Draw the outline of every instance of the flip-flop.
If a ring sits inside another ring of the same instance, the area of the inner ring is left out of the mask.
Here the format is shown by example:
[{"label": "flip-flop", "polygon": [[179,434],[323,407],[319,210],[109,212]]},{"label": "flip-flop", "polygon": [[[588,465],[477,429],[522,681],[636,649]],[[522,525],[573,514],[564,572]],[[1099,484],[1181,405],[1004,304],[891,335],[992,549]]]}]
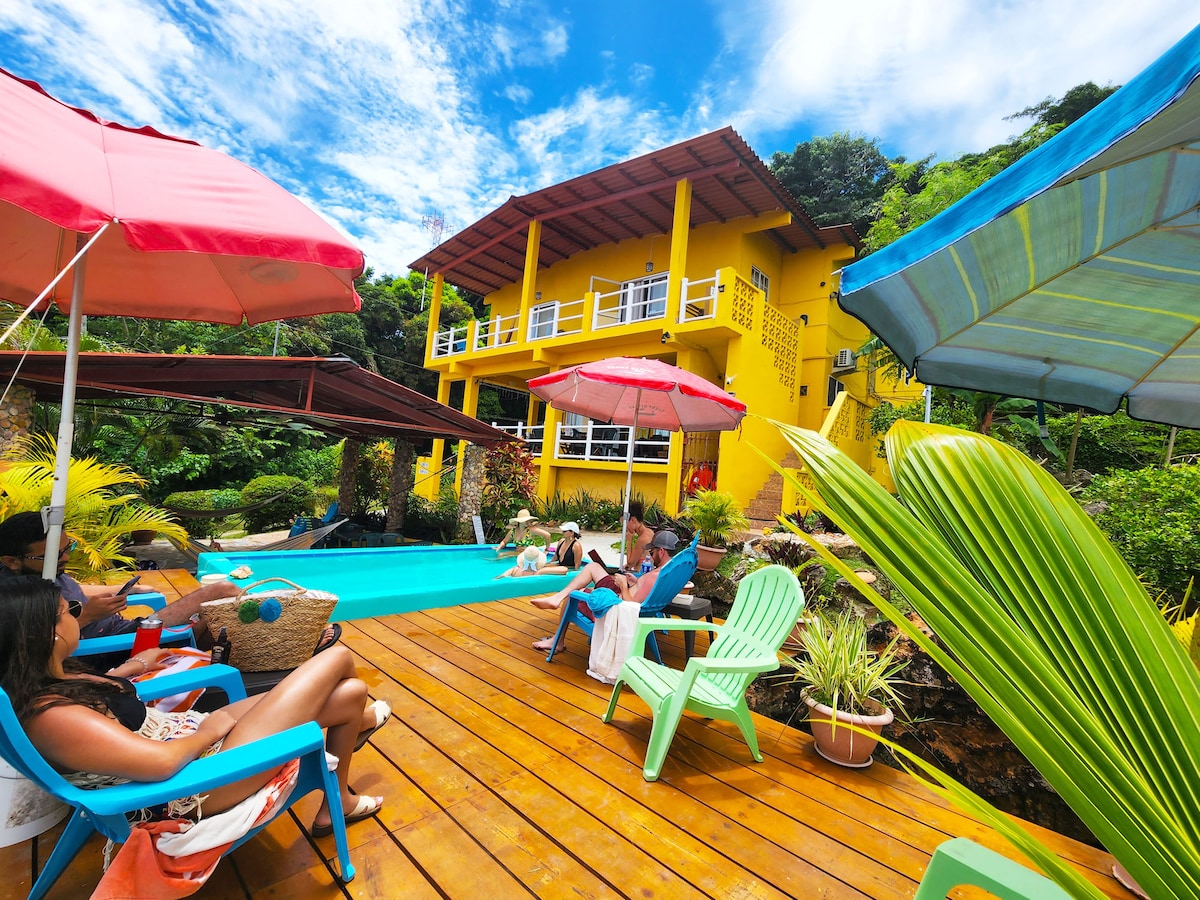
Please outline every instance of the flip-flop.
[{"label": "flip-flop", "polygon": [[376,700],[367,708],[374,711],[376,724],[360,732],[357,738],[354,750],[357,751],[363,747],[373,734],[377,732],[390,718],[392,714],[392,709],[386,700]]},{"label": "flip-flop", "polygon": [[342,633],[342,629],[340,624],[334,623],[325,628],[313,652],[313,656],[327,649],[335,644],[340,640]]},{"label": "flip-flop", "polygon": [[[382,798],[355,794],[357,801],[353,810],[345,814],[344,818],[346,825],[377,815],[382,808],[383,803]],[[325,825],[313,824],[310,829],[310,833],[315,839],[333,834],[333,822]]]}]

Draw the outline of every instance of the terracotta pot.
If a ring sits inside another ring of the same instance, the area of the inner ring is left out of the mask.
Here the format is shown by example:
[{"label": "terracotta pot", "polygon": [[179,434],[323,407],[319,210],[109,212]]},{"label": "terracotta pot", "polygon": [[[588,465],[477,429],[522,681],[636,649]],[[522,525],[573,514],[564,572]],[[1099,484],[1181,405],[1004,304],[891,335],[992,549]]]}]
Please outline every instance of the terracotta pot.
[{"label": "terracotta pot", "polygon": [[841,727],[841,723],[849,723],[879,735],[883,727],[893,721],[894,713],[877,702],[873,705],[881,711],[874,715],[853,715],[837,709],[836,716],[838,727],[834,727],[835,710],[813,700],[805,693],[803,697],[810,710],[809,720],[814,739],[814,747],[821,756],[830,761],[848,767],[868,767],[873,761],[872,753],[878,742],[876,738],[866,736],[856,731]]},{"label": "terracotta pot", "polygon": [[151,544],[158,534],[157,530],[147,529],[142,529],[131,532],[131,539],[133,544],[138,545],[147,545]]},{"label": "terracotta pot", "polygon": [[816,618],[806,617],[801,617],[797,622],[788,636],[785,640],[782,646],[782,651],[793,654],[797,653],[804,649],[805,635],[808,627],[816,622]]},{"label": "terracotta pot", "polygon": [[716,569],[728,551],[723,548],[714,548],[708,547],[702,544],[697,544],[697,569],[703,571],[712,571]]}]

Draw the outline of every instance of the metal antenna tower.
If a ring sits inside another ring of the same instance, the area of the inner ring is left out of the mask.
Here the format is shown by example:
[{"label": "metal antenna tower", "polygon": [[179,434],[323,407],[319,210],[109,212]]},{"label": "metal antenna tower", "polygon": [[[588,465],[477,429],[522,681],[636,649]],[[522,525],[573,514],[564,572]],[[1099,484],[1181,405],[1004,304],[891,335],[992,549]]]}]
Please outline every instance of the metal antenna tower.
[{"label": "metal antenna tower", "polygon": [[423,228],[429,232],[431,236],[431,247],[436,247],[442,242],[442,238],[445,228],[445,221],[443,216],[440,211],[435,211],[430,215],[422,216],[421,223]]}]

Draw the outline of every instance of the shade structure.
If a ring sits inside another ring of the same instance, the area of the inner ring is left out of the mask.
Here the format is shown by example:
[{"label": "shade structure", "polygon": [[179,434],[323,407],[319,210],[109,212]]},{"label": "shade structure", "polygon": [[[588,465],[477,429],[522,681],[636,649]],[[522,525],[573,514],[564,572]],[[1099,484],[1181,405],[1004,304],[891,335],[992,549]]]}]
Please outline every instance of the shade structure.
[{"label": "shade structure", "polygon": [[[730,430],[736,428],[746,413],[745,403],[699,376],[656,359],[617,357],[574,366],[531,379],[528,383],[531,391],[557,409],[586,416],[591,419],[622,425],[680,431]],[[629,453],[622,524],[628,520],[633,466],[632,453]],[[619,562],[625,563],[623,546]]]},{"label": "shade structure", "polygon": [[699,376],[656,359],[617,357],[574,366],[534,378],[528,382],[530,389],[557,409],[580,414],[595,420],[619,424],[679,431],[730,430],[737,427],[747,410],[743,402]]},{"label": "shade structure", "polygon": [[925,225],[843,271],[840,305],[867,325],[927,384],[966,388],[1114,412],[1125,397],[1131,417],[1188,427],[1200,427],[1200,81],[1200,31],[1199,27],[1102,104]]},{"label": "shade structure", "polygon": [[[55,480],[47,516],[48,546],[58,546],[72,440],[75,379],[82,315],[116,315],[235,324],[359,309],[353,280],[363,270],[363,254],[302,202],[251,168],[223,154],[147,128],[131,129],[58,102],[37,85],[0,70],[0,298],[25,306],[54,301],[70,318]],[[43,574],[52,578],[55,566],[48,553]]]}]

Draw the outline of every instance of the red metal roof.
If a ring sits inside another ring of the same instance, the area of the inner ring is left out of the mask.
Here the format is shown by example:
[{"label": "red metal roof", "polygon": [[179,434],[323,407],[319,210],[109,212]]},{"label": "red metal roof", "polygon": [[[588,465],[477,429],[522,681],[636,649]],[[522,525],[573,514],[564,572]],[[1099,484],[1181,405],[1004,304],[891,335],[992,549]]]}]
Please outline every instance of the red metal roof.
[{"label": "red metal roof", "polygon": [[441,272],[449,283],[483,295],[522,279],[529,221],[536,219],[543,222],[538,265],[545,268],[582,251],[632,238],[666,234],[671,230],[676,182],[685,177],[693,180],[690,227],[778,210],[792,213],[793,223],[768,232],[785,252],[835,243],[862,244],[851,225],[819,227],[738,134],[728,127],[613,165],[521,197],[511,197],[503,205],[410,264],[413,271]]},{"label": "red metal roof", "polygon": [[[367,370],[347,358],[303,358],[110,353],[80,352],[77,397],[90,398],[125,396],[155,396],[176,398],[204,404],[223,404],[261,411],[273,418],[304,423],[331,434],[358,439],[373,437],[400,437],[413,441],[431,438],[462,438],[484,446],[511,440],[511,436],[424,395]],[[59,352],[0,351],[0,377],[7,381],[19,367],[18,381],[36,390],[43,401],[54,402],[60,391],[47,391],[42,386],[62,384],[66,354]]]}]

